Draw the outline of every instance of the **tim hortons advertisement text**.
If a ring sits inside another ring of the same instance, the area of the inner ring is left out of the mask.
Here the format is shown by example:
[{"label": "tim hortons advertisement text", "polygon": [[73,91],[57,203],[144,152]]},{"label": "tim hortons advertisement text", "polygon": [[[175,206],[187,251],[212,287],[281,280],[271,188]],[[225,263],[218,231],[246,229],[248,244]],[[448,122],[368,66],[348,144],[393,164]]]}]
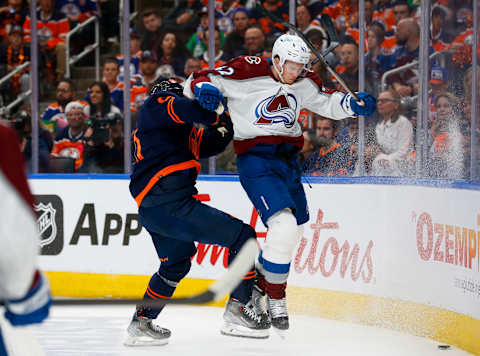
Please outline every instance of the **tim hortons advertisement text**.
[{"label": "tim hortons advertisement text", "polygon": [[[361,280],[365,283],[371,283],[373,280],[374,269],[373,252],[374,243],[370,239],[366,247],[363,251],[357,243],[352,243],[348,240],[341,242],[336,237],[332,236],[321,239],[322,230],[325,233],[339,230],[340,226],[339,222],[323,222],[324,214],[322,210],[318,209],[315,222],[306,224],[304,235],[314,234],[311,239],[304,236],[300,239],[298,248],[296,252],[293,267],[294,271],[299,274],[306,272],[312,275],[320,273],[324,278],[333,277],[336,271],[342,279],[346,276],[353,281]],[[199,265],[206,264],[216,265],[219,261],[225,268],[227,267],[228,249],[216,246],[201,244],[197,244],[197,253],[191,260]],[[252,211],[250,221],[250,225],[257,230],[258,214],[256,210],[252,206]],[[257,232],[257,238],[262,239],[266,238],[266,232]],[[308,247],[310,240],[310,247]]]}]

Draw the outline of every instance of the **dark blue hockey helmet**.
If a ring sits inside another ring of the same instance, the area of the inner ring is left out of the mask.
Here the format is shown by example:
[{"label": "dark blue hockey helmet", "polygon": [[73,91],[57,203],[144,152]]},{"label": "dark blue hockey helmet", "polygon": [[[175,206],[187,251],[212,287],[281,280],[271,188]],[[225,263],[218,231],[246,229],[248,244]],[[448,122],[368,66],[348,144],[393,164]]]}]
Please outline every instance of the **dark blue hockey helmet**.
[{"label": "dark blue hockey helmet", "polygon": [[149,95],[155,94],[159,92],[166,91],[171,92],[179,96],[183,96],[183,87],[180,82],[177,78],[173,78],[159,77],[152,83],[148,92]]}]

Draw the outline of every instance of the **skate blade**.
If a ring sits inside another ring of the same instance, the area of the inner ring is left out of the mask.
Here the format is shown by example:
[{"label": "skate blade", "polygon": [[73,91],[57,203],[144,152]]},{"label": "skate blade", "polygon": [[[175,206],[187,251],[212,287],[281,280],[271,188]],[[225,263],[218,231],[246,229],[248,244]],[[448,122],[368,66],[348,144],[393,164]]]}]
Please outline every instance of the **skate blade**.
[{"label": "skate blade", "polygon": [[169,338],[161,339],[154,339],[150,337],[134,336],[127,336],[123,343],[126,346],[159,346],[167,344],[169,342]]},{"label": "skate blade", "polygon": [[277,335],[283,340],[286,340],[288,335],[288,329],[280,329],[273,327],[272,327]]},{"label": "skate blade", "polygon": [[265,339],[269,337],[269,329],[259,330],[255,330],[239,325],[231,323],[225,322],[222,327],[220,331],[222,335],[238,337],[252,338],[261,339]]}]

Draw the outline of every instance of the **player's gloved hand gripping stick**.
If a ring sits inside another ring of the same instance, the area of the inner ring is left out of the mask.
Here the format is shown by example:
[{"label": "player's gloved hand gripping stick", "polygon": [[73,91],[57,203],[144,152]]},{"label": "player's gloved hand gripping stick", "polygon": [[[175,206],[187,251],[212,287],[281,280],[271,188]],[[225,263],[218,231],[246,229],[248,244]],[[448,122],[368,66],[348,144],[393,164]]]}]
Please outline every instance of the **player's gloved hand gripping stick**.
[{"label": "player's gloved hand gripping stick", "polygon": [[324,57],[326,55],[339,45],[339,41],[332,22],[329,16],[325,14],[322,15],[321,20],[323,25],[326,29],[330,40],[330,46],[322,53],[306,38],[304,34],[293,25],[278,17],[265,9],[262,4],[257,1],[256,4],[257,9],[274,21],[279,23],[288,28],[303,40],[307,46],[327,70],[340,84],[348,93],[344,100],[349,100],[350,107],[354,113],[358,115],[369,116],[376,110],[376,100],[368,93],[356,93],[352,91],[340,76],[327,62]]}]

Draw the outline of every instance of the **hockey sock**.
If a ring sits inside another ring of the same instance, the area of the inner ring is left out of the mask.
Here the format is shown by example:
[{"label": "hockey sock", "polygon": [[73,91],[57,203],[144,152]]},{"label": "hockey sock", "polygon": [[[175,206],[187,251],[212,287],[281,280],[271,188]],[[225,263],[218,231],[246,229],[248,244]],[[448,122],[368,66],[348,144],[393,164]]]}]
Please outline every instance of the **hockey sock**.
[{"label": "hockey sock", "polygon": [[[149,300],[155,300],[170,299],[174,292],[178,283],[173,281],[168,280],[157,273],[155,273],[151,278],[145,293],[144,295],[144,299]],[[137,316],[142,316],[150,318],[155,319],[165,306],[161,306],[157,308],[144,307],[140,305],[137,308]]]},{"label": "hockey sock", "polygon": [[258,274],[257,279],[257,283],[258,287],[264,291],[270,298],[275,299],[280,299],[285,298],[286,294],[285,290],[286,290],[287,283],[286,282],[278,284],[276,283],[269,283],[261,273],[257,272]]}]

